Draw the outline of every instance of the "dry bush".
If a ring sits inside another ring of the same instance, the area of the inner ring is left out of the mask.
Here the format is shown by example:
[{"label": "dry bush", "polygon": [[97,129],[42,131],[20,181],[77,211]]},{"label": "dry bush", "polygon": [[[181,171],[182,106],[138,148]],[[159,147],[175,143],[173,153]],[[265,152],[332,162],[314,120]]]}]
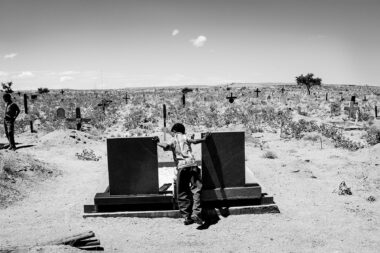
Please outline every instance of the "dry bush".
[{"label": "dry bush", "polygon": [[268,151],[263,154],[263,158],[272,159],[276,159],[279,157],[272,151]]}]

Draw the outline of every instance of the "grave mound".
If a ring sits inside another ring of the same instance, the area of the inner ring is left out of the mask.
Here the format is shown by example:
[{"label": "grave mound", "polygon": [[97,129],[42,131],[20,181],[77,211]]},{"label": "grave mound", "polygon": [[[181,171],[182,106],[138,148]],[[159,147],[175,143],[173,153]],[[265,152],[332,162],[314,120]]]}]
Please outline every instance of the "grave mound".
[{"label": "grave mound", "polygon": [[42,145],[56,146],[61,145],[85,144],[88,143],[92,141],[100,140],[101,138],[100,137],[96,137],[88,133],[78,131],[74,130],[56,130],[54,131],[49,133],[41,137],[39,141]]},{"label": "grave mound", "polygon": [[61,174],[60,172],[51,168],[45,163],[33,158],[29,155],[15,152],[1,151],[0,154],[0,207],[5,208],[11,204],[23,198],[39,183],[53,176]]}]

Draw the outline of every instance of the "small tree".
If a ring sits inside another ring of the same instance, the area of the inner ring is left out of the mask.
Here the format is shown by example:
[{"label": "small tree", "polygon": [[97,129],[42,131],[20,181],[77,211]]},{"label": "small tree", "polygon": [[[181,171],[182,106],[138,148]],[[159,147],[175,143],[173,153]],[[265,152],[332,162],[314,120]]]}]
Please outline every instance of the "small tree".
[{"label": "small tree", "polygon": [[3,91],[6,93],[13,93],[13,91],[11,87],[13,83],[14,82],[9,82],[7,83],[1,83]]},{"label": "small tree", "polygon": [[306,87],[308,91],[308,95],[312,94],[311,93],[310,90],[312,86],[321,86],[322,79],[320,78],[313,78],[314,74],[310,73],[309,73],[304,76],[305,75],[301,75],[297,77],[296,78],[297,85],[306,86]]},{"label": "small tree", "polygon": [[41,94],[45,93],[49,93],[51,91],[47,88],[38,88],[38,93]]}]

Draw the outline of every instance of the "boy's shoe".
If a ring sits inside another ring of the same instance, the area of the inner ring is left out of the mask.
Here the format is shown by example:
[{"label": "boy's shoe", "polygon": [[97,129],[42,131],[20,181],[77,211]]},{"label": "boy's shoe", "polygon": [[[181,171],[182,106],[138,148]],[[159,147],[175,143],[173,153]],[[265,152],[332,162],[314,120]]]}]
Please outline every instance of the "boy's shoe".
[{"label": "boy's shoe", "polygon": [[16,147],[9,147],[8,150],[15,151],[16,149]]},{"label": "boy's shoe", "polygon": [[190,218],[186,218],[184,222],[184,225],[190,225],[194,223],[194,220]]},{"label": "boy's shoe", "polygon": [[193,221],[200,225],[204,224],[203,223],[203,220],[197,215],[192,215],[191,218]]}]

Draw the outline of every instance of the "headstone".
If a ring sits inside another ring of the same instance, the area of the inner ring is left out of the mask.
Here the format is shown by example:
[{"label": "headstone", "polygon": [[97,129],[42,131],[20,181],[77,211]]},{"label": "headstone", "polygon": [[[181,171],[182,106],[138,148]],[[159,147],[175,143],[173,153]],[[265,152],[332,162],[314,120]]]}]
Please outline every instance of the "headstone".
[{"label": "headstone", "polygon": [[203,185],[205,189],[223,188],[244,186],[245,182],[245,159],[244,132],[228,132],[226,133],[212,133],[211,137],[204,143],[202,143],[202,175]]},{"label": "headstone", "polygon": [[65,110],[62,108],[58,108],[57,111],[57,118],[60,119],[65,119]]},{"label": "headstone", "polygon": [[109,189],[111,195],[148,194],[158,194],[158,169],[157,146],[151,137],[141,137],[137,138],[119,138],[107,139],[107,145],[109,180]]},{"label": "headstone", "polygon": [[206,142],[202,143],[202,176],[203,186],[201,196],[201,201],[211,203],[217,201],[247,201],[251,202],[261,198],[262,194],[261,189],[257,182],[251,182],[247,183],[245,161],[245,142],[244,132],[220,132],[216,133],[212,133],[211,137]]}]

